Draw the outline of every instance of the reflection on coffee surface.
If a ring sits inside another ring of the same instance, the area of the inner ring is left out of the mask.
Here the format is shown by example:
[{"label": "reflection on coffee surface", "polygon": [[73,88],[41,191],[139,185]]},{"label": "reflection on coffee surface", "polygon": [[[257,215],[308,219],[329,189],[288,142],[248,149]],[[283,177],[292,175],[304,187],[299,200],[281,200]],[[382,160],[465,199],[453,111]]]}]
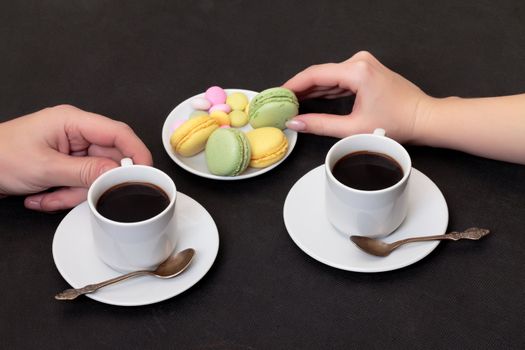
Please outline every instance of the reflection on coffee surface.
[{"label": "reflection on coffee surface", "polygon": [[332,173],[337,180],[343,184],[354,189],[371,191],[385,189],[399,182],[403,177],[403,171],[400,165],[392,158],[387,155],[380,153],[365,151],[349,153],[337,161],[332,169]]},{"label": "reflection on coffee surface", "polygon": [[112,187],[103,193],[101,197],[97,200],[96,209],[100,214],[108,219],[119,222],[136,222],[145,220],[153,217],[160,213],[169,205],[170,201],[168,195],[159,187],[150,183],[136,182],[127,182]]}]

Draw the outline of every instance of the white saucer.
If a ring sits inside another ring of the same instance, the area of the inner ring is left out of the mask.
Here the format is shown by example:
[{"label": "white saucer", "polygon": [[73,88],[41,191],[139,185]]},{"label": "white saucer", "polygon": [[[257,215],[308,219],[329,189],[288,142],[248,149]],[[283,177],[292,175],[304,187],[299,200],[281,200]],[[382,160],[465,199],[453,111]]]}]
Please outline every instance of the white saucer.
[{"label": "white saucer", "polygon": [[[284,206],[284,222],[291,238],[306,254],[323,263],[333,267],[345,270],[359,272],[379,272],[397,269],[413,264],[426,256],[436,248],[440,241],[421,242],[409,244],[402,246],[386,257],[375,257],[361,251],[346,237],[335,229],[327,220],[324,209],[324,176],[324,164],[309,172],[296,182],[287,196]],[[426,176],[416,169],[412,169],[409,185],[409,211],[406,219],[398,229],[383,240],[389,242],[413,236],[419,236],[444,234],[448,224],[448,210],[446,202],[438,187]]]},{"label": "white saucer", "polygon": [[[248,167],[242,174],[235,176],[218,176],[209,172],[206,164],[204,151],[192,157],[182,157],[174,152],[170,144],[170,137],[173,131],[173,125],[179,121],[188,119],[189,115],[194,111],[190,104],[191,100],[197,97],[204,97],[204,93],[200,93],[187,99],[175,107],[169,114],[164,123],[162,130],[162,141],[165,149],[168,154],[173,160],[178,165],[189,172],[202,177],[220,180],[239,180],[249,178],[260,175],[269,171],[277,166],[281,163],[290,155],[296,144],[297,140],[297,132],[287,129],[283,130],[288,140],[288,149],[286,155],[278,162],[264,168],[256,168]],[[225,89],[228,95],[234,92],[242,92],[251,100],[258,92],[241,89]],[[249,124],[239,129],[245,132],[252,130],[251,126]]]},{"label": "white saucer", "polygon": [[[178,191],[175,211],[176,219],[176,229],[180,234],[176,252],[191,247],[195,249],[196,253],[190,266],[180,275],[172,279],[163,280],[152,276],[138,277],[112,285],[103,288],[85,296],[104,303],[125,306],[135,306],[156,303],[180,294],[194,285],[204,276],[211,267],[218,253],[219,241],[218,230],[210,214],[198,202]],[[56,267],[65,280],[73,287],[77,288],[121,275],[103,263],[96,254],[92,238],[88,204],[84,202],[70,211],[58,226],[53,241],[52,250]]]}]

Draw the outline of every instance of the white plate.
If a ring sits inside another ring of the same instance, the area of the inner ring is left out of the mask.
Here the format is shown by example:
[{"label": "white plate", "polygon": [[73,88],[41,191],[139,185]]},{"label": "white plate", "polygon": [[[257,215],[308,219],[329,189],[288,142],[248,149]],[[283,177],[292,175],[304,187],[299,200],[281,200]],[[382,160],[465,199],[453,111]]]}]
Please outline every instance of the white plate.
[{"label": "white plate", "polygon": [[[182,168],[196,175],[207,178],[222,180],[239,180],[253,177],[267,172],[274,168],[284,161],[290,154],[295,146],[297,139],[297,132],[286,128],[284,132],[288,140],[288,149],[286,155],[278,162],[264,168],[254,168],[248,167],[242,174],[235,176],[218,176],[209,172],[206,164],[204,151],[192,157],[183,157],[175,153],[172,148],[169,141],[173,130],[173,125],[180,120],[186,120],[194,110],[190,105],[190,101],[196,97],[204,97],[204,92],[189,98],[181,103],[172,110],[168,116],[163,126],[162,133],[162,141],[165,149],[169,156]],[[242,92],[251,100],[258,92],[241,89],[225,89],[228,95],[234,92]],[[248,123],[247,125],[239,129],[245,132],[253,129]]]},{"label": "white plate", "polygon": [[[125,306],[135,306],[156,303],[180,294],[195,284],[205,275],[212,265],[217,255],[219,244],[218,230],[212,218],[198,202],[178,191],[175,212],[177,218],[175,228],[180,234],[176,252],[191,247],[196,250],[196,254],[187,270],[172,279],[165,280],[150,276],[138,277],[112,285],[103,288],[85,296],[104,303]],[[70,211],[59,225],[54,236],[52,250],[55,263],[58,270],[63,277],[72,287],[77,288],[121,275],[103,263],[96,254],[92,238],[89,211],[86,201]]]},{"label": "white plate", "polygon": [[[324,209],[324,176],[324,164],[309,172],[296,182],[287,196],[284,206],[284,218],[285,224],[291,238],[306,254],[323,263],[333,267],[345,270],[359,272],[378,272],[398,269],[414,263],[425,257],[437,247],[439,241],[421,242],[409,244],[402,246],[386,257],[376,257],[363,252],[352,243],[349,238],[338,232],[327,220]],[[448,224],[448,210],[446,202],[438,187],[426,176],[416,169],[412,169],[409,185],[409,209],[407,217],[400,227],[383,241],[390,242],[412,236],[419,236],[444,234]]]}]

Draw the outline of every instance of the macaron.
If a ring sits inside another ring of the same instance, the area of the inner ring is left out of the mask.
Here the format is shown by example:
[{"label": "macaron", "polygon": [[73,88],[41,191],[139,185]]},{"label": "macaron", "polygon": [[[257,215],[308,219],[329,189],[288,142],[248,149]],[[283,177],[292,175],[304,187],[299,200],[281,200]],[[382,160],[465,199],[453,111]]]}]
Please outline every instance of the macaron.
[{"label": "macaron", "polygon": [[298,110],[299,104],[296,96],[291,90],[280,87],[274,87],[263,91],[256,95],[251,101],[249,105],[249,123],[254,129],[256,128],[272,126],[282,130],[286,129],[285,122],[294,117],[298,114]]},{"label": "macaron", "polygon": [[238,129],[230,128],[222,128],[214,131],[210,136],[205,147],[205,157],[208,169],[212,174],[220,176],[235,176],[241,174],[249,165],[251,157],[250,145],[244,133]]},{"label": "macaron", "polygon": [[288,149],[288,141],[286,136],[281,129],[274,127],[262,127],[260,128],[254,129],[246,133],[246,136],[250,144],[251,152],[251,157],[250,166],[256,168],[264,168],[277,162],[285,156]]},{"label": "macaron", "polygon": [[186,121],[173,132],[170,138],[170,143],[175,152],[185,157],[190,157],[204,150],[207,140],[214,130],[219,129],[219,125],[211,116],[199,116],[194,118],[193,118]]}]

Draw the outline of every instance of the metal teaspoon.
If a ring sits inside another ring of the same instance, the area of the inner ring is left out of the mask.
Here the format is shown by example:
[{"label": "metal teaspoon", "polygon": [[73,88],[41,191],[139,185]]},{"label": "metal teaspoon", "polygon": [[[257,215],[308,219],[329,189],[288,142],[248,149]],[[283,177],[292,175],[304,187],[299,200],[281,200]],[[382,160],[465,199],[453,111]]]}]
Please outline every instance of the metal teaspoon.
[{"label": "metal teaspoon", "polygon": [[404,239],[390,243],[386,243],[380,240],[367,237],[354,235],[350,237],[350,240],[362,250],[372,255],[384,257],[389,255],[395,249],[404,244],[413,242],[437,240],[451,240],[456,241],[462,239],[478,240],[491,232],[487,229],[473,227],[461,232],[451,232],[447,234],[430,236],[416,237]]},{"label": "metal teaspoon", "polygon": [[55,299],[60,300],[72,300],[81,295],[91,293],[105,286],[119,282],[132,277],[147,275],[151,275],[159,278],[168,279],[176,276],[183,272],[190,264],[195,253],[195,249],[189,248],[169,257],[154,270],[143,270],[131,272],[99,283],[87,285],[81,288],[73,289],[67,289],[62,292],[55,295]]}]

